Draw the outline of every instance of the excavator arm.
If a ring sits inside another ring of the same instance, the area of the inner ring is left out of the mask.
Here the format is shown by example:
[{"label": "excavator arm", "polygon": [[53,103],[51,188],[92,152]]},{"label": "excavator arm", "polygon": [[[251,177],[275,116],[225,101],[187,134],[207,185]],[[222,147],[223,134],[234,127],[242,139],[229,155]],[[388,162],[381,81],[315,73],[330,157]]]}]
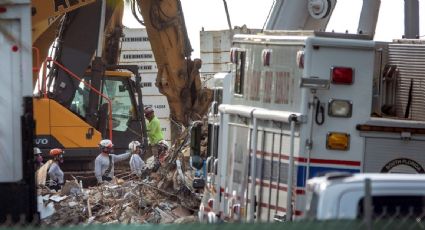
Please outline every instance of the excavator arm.
[{"label": "excavator arm", "polygon": [[97,0],[48,0],[50,1],[42,0],[32,0],[31,5],[32,3],[32,39],[33,43],[62,15],[66,13],[87,5],[96,1]]},{"label": "excavator arm", "polygon": [[202,87],[199,72],[202,63],[200,59],[191,60],[191,55],[192,49],[188,37],[181,5],[180,0],[132,0],[137,2],[141,14],[143,18],[143,23],[146,28],[158,69],[156,85],[161,93],[166,96],[170,107],[171,118],[187,126],[191,120],[199,120],[207,111],[212,98],[212,94],[211,90]]}]

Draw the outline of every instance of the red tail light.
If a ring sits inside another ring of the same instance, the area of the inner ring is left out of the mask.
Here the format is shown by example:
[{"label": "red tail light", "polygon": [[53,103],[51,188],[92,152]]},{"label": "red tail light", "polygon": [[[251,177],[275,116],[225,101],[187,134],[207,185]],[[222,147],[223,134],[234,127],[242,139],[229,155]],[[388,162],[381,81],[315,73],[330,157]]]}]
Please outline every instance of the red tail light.
[{"label": "red tail light", "polygon": [[332,83],[337,84],[352,84],[353,82],[353,74],[354,70],[352,68],[346,67],[333,67],[331,71]]},{"label": "red tail light", "polygon": [[0,6],[0,13],[4,13],[7,12],[7,8],[2,6]]}]

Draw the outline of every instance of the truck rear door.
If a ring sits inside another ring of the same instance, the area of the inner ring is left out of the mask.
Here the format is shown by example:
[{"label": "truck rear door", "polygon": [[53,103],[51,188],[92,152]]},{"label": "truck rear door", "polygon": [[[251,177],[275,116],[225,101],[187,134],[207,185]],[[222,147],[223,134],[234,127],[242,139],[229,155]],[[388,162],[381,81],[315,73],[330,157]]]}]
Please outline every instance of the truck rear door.
[{"label": "truck rear door", "polygon": [[31,35],[29,1],[14,1],[6,5],[0,5],[3,9],[0,15],[0,23],[1,27],[0,36],[0,69],[1,73],[0,98],[1,117],[0,122],[0,182],[15,182],[21,180],[23,176],[22,169],[22,147],[21,118],[23,114],[23,97],[32,95],[31,64],[31,47],[30,43]]}]

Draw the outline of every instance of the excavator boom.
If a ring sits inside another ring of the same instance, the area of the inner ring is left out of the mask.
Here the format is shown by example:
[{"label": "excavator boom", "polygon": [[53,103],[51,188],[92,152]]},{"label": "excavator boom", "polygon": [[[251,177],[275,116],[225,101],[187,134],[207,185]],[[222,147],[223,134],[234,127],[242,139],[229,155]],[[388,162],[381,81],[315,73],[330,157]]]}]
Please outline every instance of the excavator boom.
[{"label": "excavator boom", "polygon": [[33,37],[32,35],[33,42],[47,30],[58,18],[60,16],[68,12],[70,12],[81,7],[92,3],[97,0],[71,0],[67,1],[63,0],[31,0],[32,8],[32,23]]},{"label": "excavator boom", "polygon": [[172,119],[185,125],[189,124],[191,120],[199,120],[207,111],[212,98],[212,91],[201,86],[199,70],[202,64],[200,59],[191,60],[191,55],[192,49],[188,37],[181,5],[180,0],[137,0],[141,15],[148,34],[152,49],[158,68],[158,72],[156,84],[160,92],[166,96],[169,104]]}]

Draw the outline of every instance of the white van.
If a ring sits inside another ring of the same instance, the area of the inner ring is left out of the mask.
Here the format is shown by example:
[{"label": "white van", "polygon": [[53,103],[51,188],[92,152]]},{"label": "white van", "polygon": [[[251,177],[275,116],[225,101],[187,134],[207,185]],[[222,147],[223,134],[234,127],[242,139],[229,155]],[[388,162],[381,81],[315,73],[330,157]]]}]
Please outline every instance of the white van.
[{"label": "white van", "polygon": [[308,180],[306,192],[306,202],[305,209],[303,213],[303,219],[323,220],[336,219],[356,219],[363,218],[364,202],[366,191],[366,180],[370,178],[370,192],[371,212],[372,218],[391,218],[403,216],[416,217],[423,215],[425,208],[425,174],[381,174],[375,173],[353,174],[348,174],[334,173]]}]

